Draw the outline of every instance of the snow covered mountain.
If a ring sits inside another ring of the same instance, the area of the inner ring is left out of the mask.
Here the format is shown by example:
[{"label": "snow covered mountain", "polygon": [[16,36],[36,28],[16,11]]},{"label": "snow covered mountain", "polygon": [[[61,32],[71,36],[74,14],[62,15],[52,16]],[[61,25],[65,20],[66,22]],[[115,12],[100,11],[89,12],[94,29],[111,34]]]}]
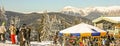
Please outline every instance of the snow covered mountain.
[{"label": "snow covered mountain", "polygon": [[70,6],[68,6],[64,7],[61,11],[62,13],[75,15],[78,14],[76,15],[86,16],[90,14],[92,11],[92,13],[97,12],[98,12],[105,15],[120,15],[120,6],[115,6],[101,7],[92,7],[82,8],[78,8]]}]

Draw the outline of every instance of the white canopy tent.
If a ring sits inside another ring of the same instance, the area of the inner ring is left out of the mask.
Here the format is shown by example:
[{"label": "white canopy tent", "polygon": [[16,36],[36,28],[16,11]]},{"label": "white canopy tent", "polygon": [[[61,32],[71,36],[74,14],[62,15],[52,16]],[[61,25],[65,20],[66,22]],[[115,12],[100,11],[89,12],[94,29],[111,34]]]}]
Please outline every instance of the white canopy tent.
[{"label": "white canopy tent", "polygon": [[86,23],[81,23],[72,27],[70,27],[59,32],[60,37],[61,36],[64,35],[68,35],[81,36],[102,36],[106,35],[107,32],[98,28],[91,25],[85,24]]}]

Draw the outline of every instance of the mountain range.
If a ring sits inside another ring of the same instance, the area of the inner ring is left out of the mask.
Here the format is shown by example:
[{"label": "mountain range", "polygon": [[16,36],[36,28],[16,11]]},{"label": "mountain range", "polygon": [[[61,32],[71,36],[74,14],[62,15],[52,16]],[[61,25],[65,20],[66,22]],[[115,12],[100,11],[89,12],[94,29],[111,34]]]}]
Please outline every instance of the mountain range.
[{"label": "mountain range", "polygon": [[88,15],[90,18],[90,16],[92,17],[96,16],[94,17],[98,16],[98,17],[103,15],[112,16],[120,16],[120,6],[115,6],[101,7],[92,7],[82,8],[78,8],[70,6],[68,6],[64,7],[61,11],[63,13],[68,14],[81,16],[86,17],[86,15],[88,19]]}]

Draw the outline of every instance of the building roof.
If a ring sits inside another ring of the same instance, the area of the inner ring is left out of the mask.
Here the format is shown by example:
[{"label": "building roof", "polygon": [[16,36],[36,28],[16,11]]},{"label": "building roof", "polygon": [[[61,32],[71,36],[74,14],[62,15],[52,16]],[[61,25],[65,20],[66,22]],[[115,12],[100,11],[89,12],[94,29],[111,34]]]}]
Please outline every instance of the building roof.
[{"label": "building roof", "polygon": [[93,20],[92,22],[96,23],[97,22],[104,20],[114,23],[120,23],[120,16],[116,17],[100,17],[98,18]]},{"label": "building roof", "polygon": [[104,36],[106,34],[103,34],[107,32],[105,31],[100,29],[94,26],[88,24],[82,23],[79,24],[71,27],[70,27],[66,29],[60,31],[59,34],[61,36],[65,34],[73,35],[74,36]]}]

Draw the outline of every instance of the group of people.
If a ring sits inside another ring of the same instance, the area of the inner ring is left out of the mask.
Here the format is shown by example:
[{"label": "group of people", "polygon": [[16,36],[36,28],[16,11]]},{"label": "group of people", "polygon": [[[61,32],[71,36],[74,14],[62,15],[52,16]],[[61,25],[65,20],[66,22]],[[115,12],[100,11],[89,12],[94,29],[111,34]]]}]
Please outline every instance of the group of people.
[{"label": "group of people", "polygon": [[10,38],[10,40],[12,43],[13,44],[20,44],[20,46],[30,46],[30,34],[31,30],[30,26],[29,26],[25,24],[21,25],[18,29],[14,24],[12,24],[7,28],[9,29],[6,28],[4,22],[0,27],[0,42],[2,42],[6,43],[4,42]]},{"label": "group of people", "polygon": [[[115,37],[115,36],[109,36],[108,34],[107,36],[101,37],[98,36],[98,37],[83,37],[80,39],[80,37],[77,37],[77,36],[70,36],[70,37],[66,37],[66,39],[65,39],[65,46],[120,46],[120,39]],[[63,42],[61,43],[62,46]],[[63,40],[62,41],[63,41]]]}]

